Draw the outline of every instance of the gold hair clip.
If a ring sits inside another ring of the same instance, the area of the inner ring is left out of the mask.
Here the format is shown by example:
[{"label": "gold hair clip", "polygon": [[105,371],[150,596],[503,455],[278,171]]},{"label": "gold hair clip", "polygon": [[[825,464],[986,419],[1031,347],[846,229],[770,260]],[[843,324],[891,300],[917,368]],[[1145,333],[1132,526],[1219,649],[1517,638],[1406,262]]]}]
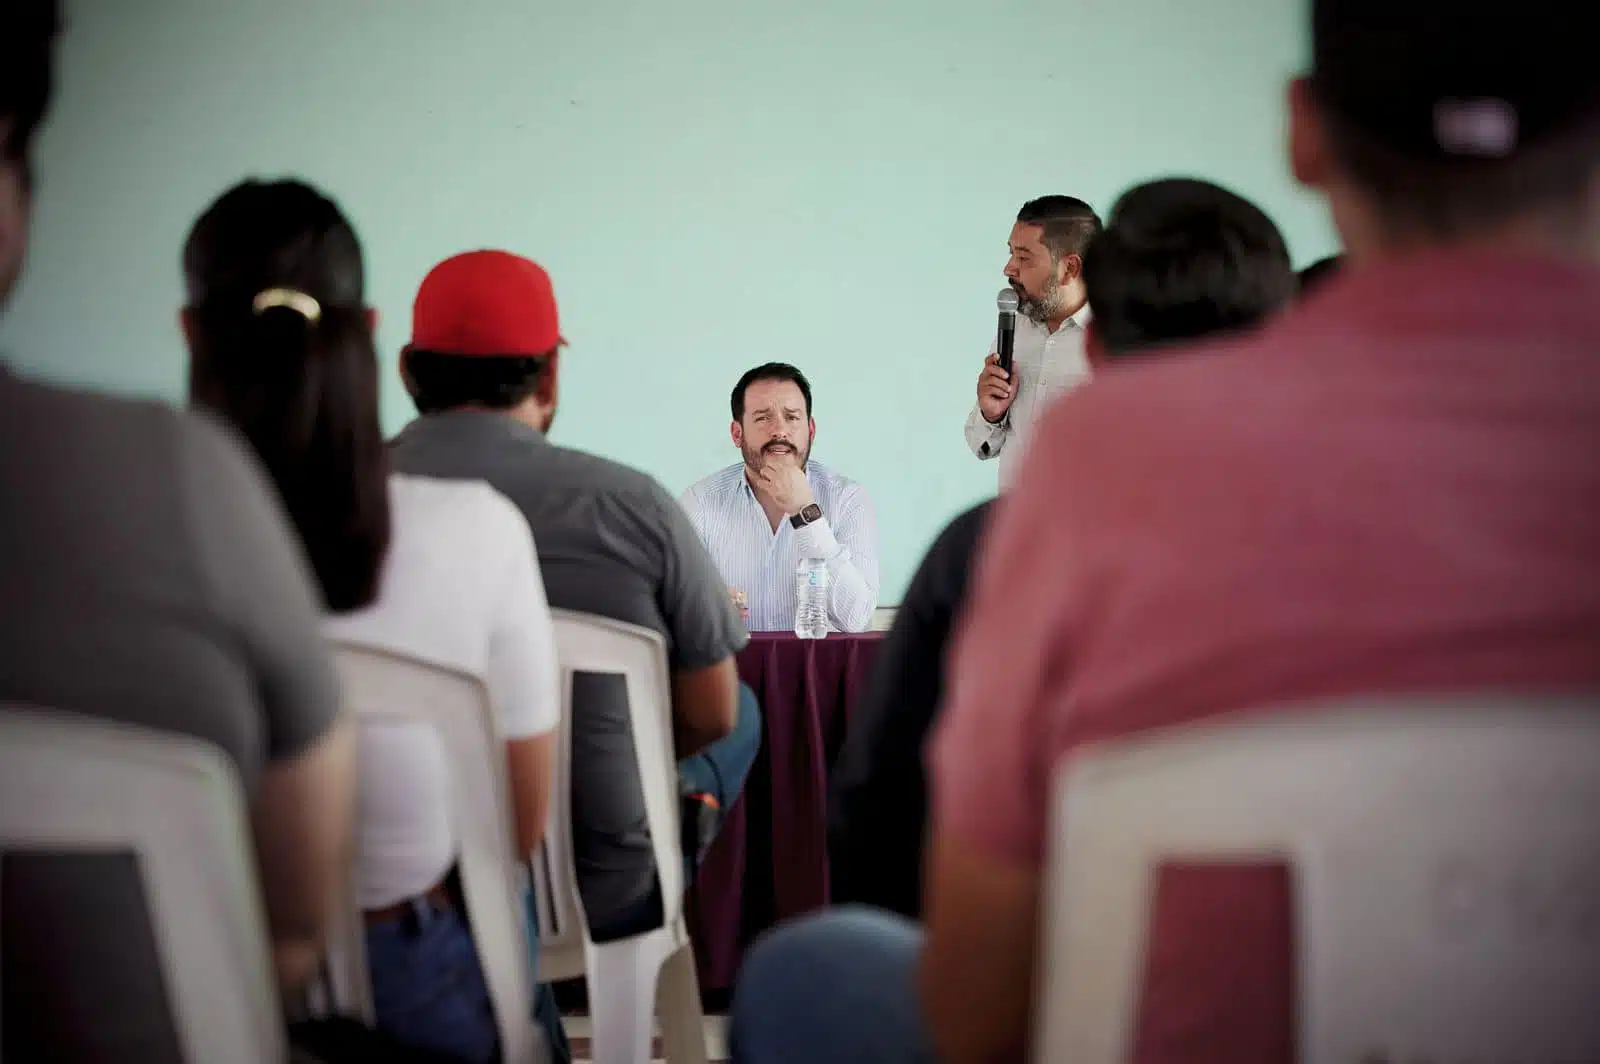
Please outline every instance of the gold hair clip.
[{"label": "gold hair clip", "polygon": [[253,301],[253,312],[258,315],[273,307],[285,307],[294,311],[304,317],[308,323],[315,325],[319,321],[321,314],[321,307],[316,299],[298,290],[278,287],[266,289],[257,294]]}]

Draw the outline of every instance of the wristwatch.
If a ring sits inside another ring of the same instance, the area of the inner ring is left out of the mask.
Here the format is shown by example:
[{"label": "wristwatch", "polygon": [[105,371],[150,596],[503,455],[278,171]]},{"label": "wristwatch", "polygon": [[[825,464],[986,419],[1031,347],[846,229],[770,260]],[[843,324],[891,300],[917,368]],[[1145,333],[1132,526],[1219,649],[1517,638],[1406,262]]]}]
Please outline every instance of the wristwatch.
[{"label": "wristwatch", "polygon": [[800,529],[821,519],[823,515],[822,509],[816,502],[809,504],[790,517],[790,522],[793,528]]}]

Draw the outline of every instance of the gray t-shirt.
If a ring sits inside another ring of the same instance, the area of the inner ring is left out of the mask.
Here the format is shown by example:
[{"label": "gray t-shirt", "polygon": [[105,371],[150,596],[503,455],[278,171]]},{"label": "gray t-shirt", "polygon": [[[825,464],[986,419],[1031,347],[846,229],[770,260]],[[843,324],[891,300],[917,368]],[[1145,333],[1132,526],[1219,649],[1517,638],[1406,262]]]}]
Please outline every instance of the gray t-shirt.
[{"label": "gray t-shirt", "polygon": [[[320,617],[307,568],[271,490],[241,446],[218,424],[155,404],[110,399],[22,381],[0,365],[0,702],[70,711],[209,740],[229,755],[249,795],[269,762],[299,754],[327,731],[339,712],[338,682],[320,636]],[[136,870],[130,860],[109,855],[47,856],[6,854],[3,942],[7,975],[7,1049],[47,1045],[50,1060],[170,1059],[174,1049],[162,999]]]},{"label": "gray t-shirt", "polygon": [[[749,640],[720,575],[676,500],[649,476],[609,460],[551,444],[537,430],[500,413],[457,411],[414,420],[393,442],[392,459],[396,472],[433,477],[484,480],[513,501],[523,512],[533,532],[550,606],[604,616],[662,632],[673,669],[698,669],[723,661]],[[572,730],[572,811],[578,883],[590,924],[599,929],[645,902],[654,890],[654,867],[621,676],[580,675],[575,678]]]}]

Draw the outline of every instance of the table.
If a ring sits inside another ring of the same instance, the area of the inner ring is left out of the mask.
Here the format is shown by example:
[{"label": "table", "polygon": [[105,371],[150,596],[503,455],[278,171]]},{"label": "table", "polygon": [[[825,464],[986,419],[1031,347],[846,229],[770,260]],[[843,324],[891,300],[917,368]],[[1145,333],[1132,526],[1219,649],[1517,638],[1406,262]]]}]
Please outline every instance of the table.
[{"label": "table", "polygon": [[769,926],[828,904],[829,892],[826,842],[828,771],[843,740],[850,707],[865,688],[881,633],[833,634],[822,640],[800,640],[790,633],[755,633],[738,658],[739,678],[753,689],[762,708],[764,731],[761,748],[741,799],[734,804],[698,875],[685,905],[703,990],[716,991],[732,987],[744,947]]}]

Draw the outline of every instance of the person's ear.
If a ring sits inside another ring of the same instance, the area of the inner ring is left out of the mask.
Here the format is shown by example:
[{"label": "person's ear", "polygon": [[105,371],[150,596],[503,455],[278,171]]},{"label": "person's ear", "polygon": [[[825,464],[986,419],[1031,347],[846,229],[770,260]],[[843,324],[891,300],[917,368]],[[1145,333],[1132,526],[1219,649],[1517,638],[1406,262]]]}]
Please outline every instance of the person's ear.
[{"label": "person's ear", "polygon": [[1313,188],[1324,188],[1328,182],[1331,165],[1331,156],[1326,126],[1307,79],[1302,77],[1291,80],[1287,89],[1288,120],[1287,149],[1291,173],[1300,184]]},{"label": "person's ear", "polygon": [[1062,257],[1059,267],[1058,287],[1067,285],[1082,276],[1082,257],[1074,253]]},{"label": "person's ear", "polygon": [[398,364],[398,372],[404,387],[408,395],[415,399],[417,394],[415,383],[409,366],[410,352],[402,349]]},{"label": "person's ear", "polygon": [[743,434],[742,427],[739,421],[731,421],[730,426],[730,433],[732,441],[735,447],[742,450],[743,444]]},{"label": "person's ear", "polygon": [[816,434],[816,424],[814,418],[808,418],[808,425],[809,429],[808,446],[814,442]]},{"label": "person's ear", "polygon": [[378,310],[373,307],[367,307],[364,311],[366,323],[369,333],[376,335],[380,321],[380,315]]},{"label": "person's ear", "polygon": [[541,375],[536,394],[541,405],[552,411],[557,403],[559,387],[560,349],[558,348],[547,357],[545,369]]},{"label": "person's ear", "polygon": [[192,308],[186,306],[180,308],[178,314],[178,324],[186,345],[192,348],[197,327],[195,313]]}]

